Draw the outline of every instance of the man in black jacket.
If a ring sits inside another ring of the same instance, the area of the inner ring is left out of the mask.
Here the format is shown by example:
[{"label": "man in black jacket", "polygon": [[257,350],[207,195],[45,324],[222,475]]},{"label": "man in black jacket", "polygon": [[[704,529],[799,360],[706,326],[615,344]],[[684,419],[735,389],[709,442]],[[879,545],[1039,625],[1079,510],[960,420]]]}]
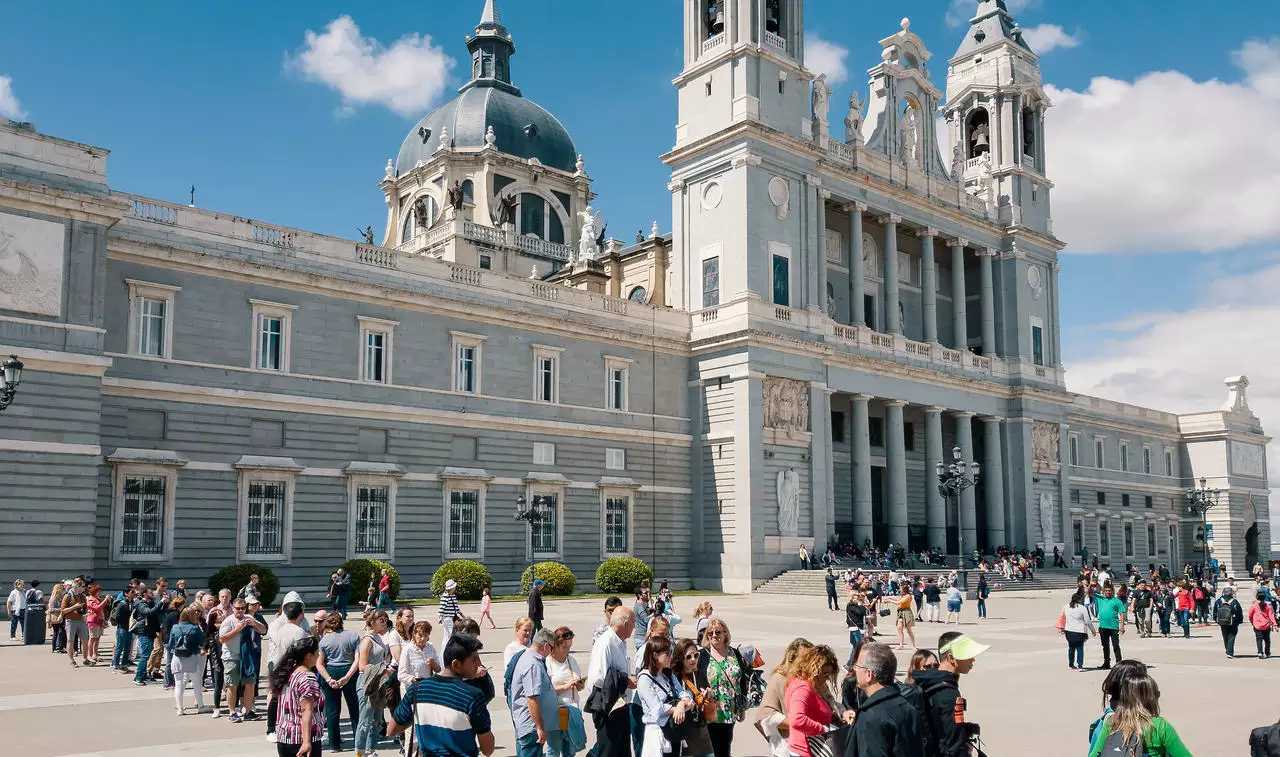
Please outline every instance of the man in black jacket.
[{"label": "man in black jacket", "polygon": [[874,642],[863,645],[853,669],[857,685],[867,696],[858,711],[845,752],[845,757],[923,757],[920,716],[915,705],[906,699],[895,681],[897,659],[889,645]]},{"label": "man in black jacket", "polygon": [[836,578],[831,568],[828,568],[824,577],[827,599],[828,609],[837,611],[840,610],[836,590]]},{"label": "man in black jacket", "polygon": [[942,634],[939,639],[938,655],[940,662],[939,669],[916,671],[913,676],[924,697],[929,719],[927,726],[937,742],[936,757],[969,757],[970,736],[976,729],[976,725],[964,721],[963,707],[957,712],[957,701],[961,696],[958,686],[959,677],[971,671],[976,657],[990,648],[978,643],[966,635],[953,631]]}]

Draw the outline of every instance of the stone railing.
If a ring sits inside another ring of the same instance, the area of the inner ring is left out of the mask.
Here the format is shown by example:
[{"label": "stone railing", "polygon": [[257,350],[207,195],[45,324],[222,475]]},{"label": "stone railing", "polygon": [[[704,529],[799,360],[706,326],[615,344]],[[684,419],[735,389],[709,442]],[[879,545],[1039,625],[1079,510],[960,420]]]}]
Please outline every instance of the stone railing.
[{"label": "stone railing", "polygon": [[514,246],[519,250],[540,256],[567,262],[572,259],[572,249],[566,245],[554,243],[529,235],[520,235],[515,237]]},{"label": "stone railing", "polygon": [[908,354],[924,358],[930,358],[932,353],[931,344],[906,340],[905,349]]},{"label": "stone railing", "polygon": [[131,216],[136,219],[171,225],[176,224],[178,219],[178,211],[175,207],[152,201],[139,199],[130,201]]},{"label": "stone railing", "polygon": [[479,286],[483,284],[483,274],[482,270],[462,266],[455,264],[449,264],[450,275],[450,279],[455,282]]},{"label": "stone railing", "polygon": [[624,315],[628,313],[629,302],[628,300],[610,297],[603,298],[603,308],[605,311],[620,315]]},{"label": "stone railing", "polygon": [[712,323],[718,320],[720,311],[718,307],[713,307],[711,308],[707,308],[697,313],[698,322],[702,324]]},{"label": "stone railing", "polygon": [[703,41],[701,50],[704,55],[709,53],[714,50],[725,45],[727,41],[727,34],[722,32]]},{"label": "stone railing", "polygon": [[826,145],[826,149],[828,156],[840,163],[847,165],[853,165],[855,158],[855,151],[853,147],[845,143],[837,141],[833,139],[828,139]]},{"label": "stone railing", "polygon": [[493,227],[480,225],[470,221],[464,221],[463,226],[463,235],[469,239],[493,245],[505,245],[507,241],[505,231]]},{"label": "stone railing", "polygon": [[394,269],[398,267],[399,253],[395,251],[361,244],[356,244],[357,261],[371,265]]},{"label": "stone railing", "polygon": [[972,354],[970,356],[970,363],[971,367],[990,372],[991,368],[991,360],[989,357]]},{"label": "stone railing", "polygon": [[765,31],[763,38],[765,47],[772,48],[783,53],[787,52],[787,45],[784,38],[771,32]]},{"label": "stone railing", "polygon": [[963,355],[959,350],[955,350],[942,347],[940,350],[940,357],[943,362],[959,366],[963,366]]},{"label": "stone railing", "polygon": [[783,306],[775,306],[773,312],[774,319],[782,322],[791,323],[793,319],[791,309]]},{"label": "stone railing", "polygon": [[259,243],[290,249],[295,248],[297,232],[287,229],[257,223],[253,223],[251,227],[252,240]]},{"label": "stone railing", "polygon": [[870,336],[870,341],[872,346],[887,350],[893,350],[894,342],[892,335],[876,332],[872,332]]},{"label": "stone railing", "polygon": [[565,289],[565,287],[535,282],[530,284],[532,295],[549,300],[557,300],[561,291]]}]

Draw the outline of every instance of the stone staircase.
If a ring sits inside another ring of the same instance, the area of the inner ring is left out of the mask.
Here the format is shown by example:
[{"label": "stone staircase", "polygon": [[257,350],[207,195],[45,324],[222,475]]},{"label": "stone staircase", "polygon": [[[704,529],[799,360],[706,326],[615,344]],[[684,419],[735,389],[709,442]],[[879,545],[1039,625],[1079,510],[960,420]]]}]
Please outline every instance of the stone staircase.
[{"label": "stone staircase", "polygon": [[[756,588],[757,593],[804,596],[825,596],[825,570],[792,570],[784,572]],[[1034,580],[1024,581],[1005,581],[1002,575],[989,574],[988,580],[992,592],[1055,590],[1066,590],[1076,587],[1076,571],[1060,569],[1042,569],[1036,571]],[[909,575],[942,580],[950,574],[950,569],[916,569],[905,571]],[[969,570],[971,587],[976,584],[976,571]],[[838,584],[838,591],[842,599],[844,591]]]}]

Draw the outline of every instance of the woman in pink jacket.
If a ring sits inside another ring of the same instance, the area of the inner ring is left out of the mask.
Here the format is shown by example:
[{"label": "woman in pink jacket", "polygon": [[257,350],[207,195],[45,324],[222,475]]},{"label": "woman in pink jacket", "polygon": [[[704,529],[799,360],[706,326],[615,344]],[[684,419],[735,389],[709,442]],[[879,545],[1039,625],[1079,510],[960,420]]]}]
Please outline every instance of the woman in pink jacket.
[{"label": "woman in pink jacket", "polygon": [[790,668],[785,697],[785,708],[789,731],[787,742],[789,752],[798,757],[813,757],[807,738],[822,736],[830,727],[853,722],[853,711],[845,713],[836,708],[825,693],[831,691],[839,671],[839,665],[833,651],[827,645],[819,645],[802,650]]},{"label": "woman in pink jacket", "polygon": [[1277,627],[1277,622],[1272,605],[1266,599],[1266,594],[1260,590],[1255,597],[1255,602],[1250,608],[1248,617],[1254,629],[1259,659],[1271,657],[1271,630]]}]

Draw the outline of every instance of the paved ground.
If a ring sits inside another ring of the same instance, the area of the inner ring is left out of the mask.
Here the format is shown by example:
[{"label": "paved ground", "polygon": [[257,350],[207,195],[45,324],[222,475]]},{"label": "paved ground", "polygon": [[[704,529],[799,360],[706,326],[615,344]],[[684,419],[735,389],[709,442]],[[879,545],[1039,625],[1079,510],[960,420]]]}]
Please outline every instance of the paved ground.
[{"label": "paved ground", "polygon": [[[0,681],[6,681],[0,701],[0,727],[6,754],[90,757],[170,757],[265,757],[276,752],[263,738],[263,723],[232,724],[205,716],[175,716],[169,693],[157,685],[139,689],[106,668],[71,670],[64,656],[54,656],[45,648],[14,646],[0,645]],[[982,724],[989,754],[1082,755],[1088,724],[1100,711],[1102,671],[1076,673],[1065,668],[1065,644],[1052,626],[1063,601],[1061,593],[1025,592],[992,596],[989,619],[976,621],[967,602],[962,629],[993,647],[962,682],[972,719]],[[1217,627],[1193,629],[1193,639],[1134,639],[1131,629],[1121,642],[1125,654],[1150,664],[1163,693],[1162,708],[1195,755],[1246,755],[1248,729],[1280,719],[1280,706],[1272,694],[1280,660],[1225,659]],[[710,598],[738,641],[757,643],[771,666],[785,645],[797,634],[847,650],[847,637],[839,614],[826,612],[817,598],[755,595]],[[599,620],[601,601],[548,602],[548,618],[575,628],[581,641],[574,653],[585,668],[591,631]],[[495,668],[522,603],[500,603],[494,607],[500,630],[484,632]],[[747,722],[739,725],[734,754],[743,757],[767,755],[763,742]],[[493,706],[500,755],[513,755],[510,721],[499,696]],[[921,646],[935,646],[941,624],[918,624]],[[1253,636],[1244,628],[1237,651],[1253,653]],[[1101,660],[1096,641],[1086,650],[1087,665]],[[678,610],[690,611],[692,598],[677,599]],[[390,745],[381,752],[389,757],[397,751]]]}]

